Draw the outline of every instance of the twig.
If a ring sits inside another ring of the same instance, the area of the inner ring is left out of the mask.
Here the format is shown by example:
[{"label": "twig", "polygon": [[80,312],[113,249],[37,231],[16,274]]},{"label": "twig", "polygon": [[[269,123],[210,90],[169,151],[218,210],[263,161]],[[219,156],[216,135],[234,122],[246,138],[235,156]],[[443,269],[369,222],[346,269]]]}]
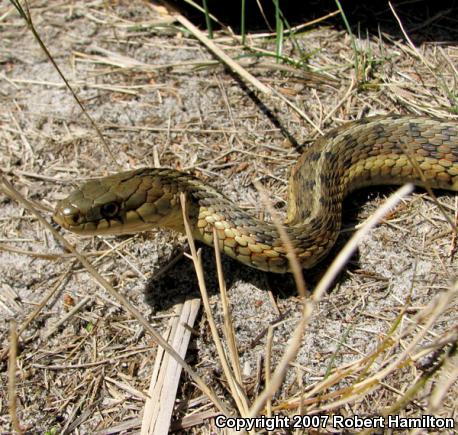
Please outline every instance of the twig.
[{"label": "twig", "polygon": [[[144,435],[152,434],[157,435],[169,433],[169,429],[170,425],[181,373],[181,366],[171,357],[160,350],[156,357],[155,365],[148,394],[148,398],[145,403],[141,434]],[[190,328],[192,328],[198,313],[200,305],[200,299],[196,299],[186,300],[184,304],[178,304],[175,308],[175,312],[177,316],[171,319],[170,333],[167,339],[171,346],[184,358],[187,351],[191,335]]]},{"label": "twig", "polygon": [[181,24],[194,36],[202,43],[217,57],[244,80],[252,85],[259,91],[267,95],[271,94],[271,89],[262,83],[252,75],[249,73],[231,58],[212,41],[207,37],[193,24],[186,18],[180,14],[176,14],[175,17],[177,21]]},{"label": "twig", "polygon": [[18,338],[16,321],[13,319],[10,323],[9,357],[8,366],[8,407],[12,425],[15,432],[22,435],[23,431],[20,425],[17,413],[17,405],[16,382],[17,353]]},{"label": "twig", "polygon": [[209,323],[212,335],[218,354],[222,367],[228,381],[232,396],[236,402],[239,411],[242,417],[246,416],[248,412],[248,400],[243,389],[239,383],[230,367],[215,324],[210,305],[202,268],[201,261],[196,249],[187,213],[186,202],[186,196],[184,192],[180,192],[180,196],[184,225],[191,252],[191,256],[195,269],[206,315]]},{"label": "twig", "polygon": [[242,385],[242,374],[240,365],[240,361],[235,334],[232,318],[230,307],[230,302],[228,297],[222,268],[221,255],[220,251],[218,248],[218,240],[216,228],[213,228],[213,238],[215,257],[217,268],[217,273],[223,311],[224,325],[224,333],[228,344],[232,367],[236,378],[239,384]]},{"label": "twig", "polygon": [[84,106],[68,81],[62,72],[42,40],[34,26],[31,14],[29,9],[27,0],[25,0],[26,10],[24,9],[18,0],[10,0],[17,10],[20,15],[26,22],[38,43],[62,79],[74,98],[83,113],[97,133],[102,142],[103,146],[115,165],[119,168],[121,168],[104,137],[100,129],[86,110]]},{"label": "twig", "polygon": [[413,184],[406,184],[397,190],[378,208],[355,234],[350,239],[334,260],[326,272],[313,292],[312,299],[317,301],[321,299],[322,295],[328,290],[342,268],[350,258],[353,253],[361,241],[371,229],[381,221],[385,215],[397,205],[402,199],[413,191]]}]

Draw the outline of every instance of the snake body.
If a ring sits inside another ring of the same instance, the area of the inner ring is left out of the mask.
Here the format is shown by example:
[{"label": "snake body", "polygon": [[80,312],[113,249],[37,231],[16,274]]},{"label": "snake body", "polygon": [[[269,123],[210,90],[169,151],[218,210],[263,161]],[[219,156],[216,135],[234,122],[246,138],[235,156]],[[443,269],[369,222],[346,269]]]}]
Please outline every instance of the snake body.
[{"label": "snake body", "polygon": [[[389,184],[401,184],[409,181],[421,186],[458,191],[458,122],[420,117],[387,116],[367,118],[338,127],[319,139],[302,154],[292,169],[289,184],[289,196],[287,218],[284,227],[293,245],[302,268],[311,268],[330,252],[340,231],[343,198],[350,192],[363,186]],[[188,211],[194,238],[213,246],[213,228],[217,232],[219,250],[245,264],[261,270],[282,273],[290,271],[286,249],[274,224],[262,221],[239,207],[213,187],[191,175],[171,169],[161,168],[143,168],[89,181],[57,204],[54,220],[68,230],[82,234],[109,234],[132,233],[158,227],[168,228],[183,232],[184,228],[180,203],[180,192],[186,192]]]}]

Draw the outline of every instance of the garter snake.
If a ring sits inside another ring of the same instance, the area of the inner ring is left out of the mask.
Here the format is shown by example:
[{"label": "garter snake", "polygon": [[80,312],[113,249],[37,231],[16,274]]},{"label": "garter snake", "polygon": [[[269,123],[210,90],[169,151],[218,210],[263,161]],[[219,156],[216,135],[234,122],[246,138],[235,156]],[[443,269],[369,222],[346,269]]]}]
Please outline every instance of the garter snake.
[{"label": "garter snake", "polygon": [[[406,116],[368,117],[348,123],[331,131],[314,142],[300,157],[292,169],[288,188],[289,200],[285,228],[303,268],[310,268],[326,256],[334,244],[340,229],[343,198],[351,191],[368,185],[401,184],[409,181],[421,186],[458,191],[458,122],[430,118]],[[280,273],[289,272],[286,250],[273,223],[262,221],[236,205],[213,187],[188,174],[165,168],[143,168],[89,181],[57,204],[54,220],[64,228],[79,234],[112,234],[131,233],[161,227],[184,232],[180,202],[180,192],[186,192],[189,215],[193,230],[193,237],[209,245],[213,245],[213,227],[217,231],[219,250],[243,263],[262,270]]]}]

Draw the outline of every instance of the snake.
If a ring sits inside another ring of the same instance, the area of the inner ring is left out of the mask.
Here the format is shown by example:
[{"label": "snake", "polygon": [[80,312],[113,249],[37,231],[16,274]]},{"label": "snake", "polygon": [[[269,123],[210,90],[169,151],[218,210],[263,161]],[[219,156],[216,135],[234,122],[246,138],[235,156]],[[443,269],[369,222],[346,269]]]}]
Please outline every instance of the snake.
[{"label": "snake", "polygon": [[[366,186],[403,184],[409,182],[422,187],[458,191],[458,125],[457,121],[418,116],[385,115],[365,118],[348,122],[331,130],[308,146],[292,167],[288,185],[288,198],[286,220],[281,225],[286,234],[296,258],[303,269],[310,269],[330,253],[340,232],[344,197],[353,191]],[[242,263],[263,271],[279,273],[291,272],[288,250],[280,235],[281,229],[273,222],[263,220],[237,205],[211,185],[190,174],[169,168],[141,168],[90,180],[58,202],[53,217],[56,222],[65,229],[81,235],[131,234],[156,228],[165,228],[184,233],[185,229],[180,199],[181,192],[185,194],[187,211],[193,238],[213,247],[215,239],[219,250]]]}]

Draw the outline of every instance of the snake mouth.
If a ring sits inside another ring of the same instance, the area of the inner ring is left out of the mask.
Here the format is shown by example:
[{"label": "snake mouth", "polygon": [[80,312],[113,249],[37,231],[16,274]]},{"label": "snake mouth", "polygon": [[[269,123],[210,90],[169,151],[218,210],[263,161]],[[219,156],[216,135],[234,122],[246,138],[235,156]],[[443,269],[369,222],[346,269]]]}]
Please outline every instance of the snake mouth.
[{"label": "snake mouth", "polygon": [[54,221],[64,229],[77,234],[90,236],[97,235],[118,235],[133,234],[138,232],[152,229],[155,225],[136,219],[128,223],[119,218],[110,219],[104,218],[92,221],[86,220],[79,210],[70,206],[61,207],[57,206],[52,217]]}]

